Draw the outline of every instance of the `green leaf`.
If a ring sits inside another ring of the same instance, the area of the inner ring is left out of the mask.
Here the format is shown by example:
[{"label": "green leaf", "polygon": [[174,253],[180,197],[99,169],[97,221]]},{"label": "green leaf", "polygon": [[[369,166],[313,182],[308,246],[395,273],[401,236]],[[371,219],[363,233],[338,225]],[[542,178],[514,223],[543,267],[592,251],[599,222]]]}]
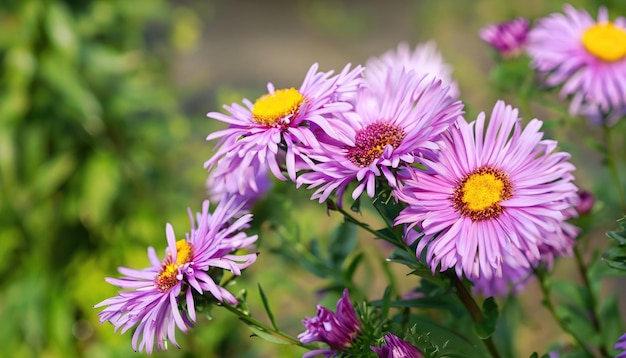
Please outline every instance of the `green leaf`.
[{"label": "green leaf", "polygon": [[289,343],[275,336],[261,328],[257,326],[251,325],[249,323],[248,328],[254,332],[254,336],[257,336],[265,340],[273,343],[282,344],[289,344]]},{"label": "green leaf", "polygon": [[481,339],[485,339],[491,336],[495,331],[498,318],[499,314],[497,305],[493,297],[489,297],[484,300],[482,307],[483,317],[484,315],[484,321],[480,324],[475,324],[476,331],[478,335]]},{"label": "green leaf", "polygon": [[338,269],[342,267],[344,261],[354,250],[357,244],[357,233],[356,226],[350,222],[344,221],[333,231],[330,237],[328,251],[329,249],[329,255],[330,265]]},{"label": "green leaf", "polygon": [[261,297],[265,310],[271,323],[273,328],[278,331],[278,329],[277,325],[275,321],[275,318],[271,310],[266,296],[260,284],[260,282],[258,285],[259,293]]},{"label": "green leaf", "polygon": [[626,216],[625,216],[617,220],[618,226],[619,226],[618,230],[606,232],[606,235],[610,238],[614,240],[612,247],[605,251],[602,257],[608,266],[618,271],[623,274],[626,274]]}]

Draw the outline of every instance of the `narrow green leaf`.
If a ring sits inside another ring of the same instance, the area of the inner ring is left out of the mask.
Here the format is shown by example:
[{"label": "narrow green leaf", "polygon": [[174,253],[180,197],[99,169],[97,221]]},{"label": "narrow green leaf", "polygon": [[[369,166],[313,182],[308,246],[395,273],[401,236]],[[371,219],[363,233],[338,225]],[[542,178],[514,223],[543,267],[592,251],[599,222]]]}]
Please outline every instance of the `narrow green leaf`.
[{"label": "narrow green leaf", "polygon": [[265,310],[271,323],[273,328],[277,331],[278,331],[278,327],[275,321],[275,318],[271,310],[266,296],[260,284],[260,282],[258,285],[259,293],[261,297]]},{"label": "narrow green leaf", "polygon": [[257,336],[265,340],[273,343],[282,344],[289,344],[289,343],[275,336],[259,327],[252,325],[248,325],[248,328],[254,332],[254,336]]},{"label": "narrow green leaf", "polygon": [[481,324],[476,324],[476,329],[477,333],[481,339],[485,339],[491,336],[495,331],[498,318],[499,314],[498,311],[498,307],[493,297],[489,297],[483,302],[482,309],[484,320]]},{"label": "narrow green leaf", "polygon": [[345,260],[354,250],[357,244],[357,233],[356,226],[350,222],[344,221],[333,231],[330,237],[328,250],[329,254],[330,266],[340,270]]}]

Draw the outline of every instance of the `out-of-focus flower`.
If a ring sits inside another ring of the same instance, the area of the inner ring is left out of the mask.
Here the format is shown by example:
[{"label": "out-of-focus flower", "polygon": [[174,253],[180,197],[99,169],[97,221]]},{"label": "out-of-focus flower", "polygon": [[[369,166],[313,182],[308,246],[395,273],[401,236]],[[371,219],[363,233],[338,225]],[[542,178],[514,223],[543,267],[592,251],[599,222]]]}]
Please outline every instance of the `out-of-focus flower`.
[{"label": "out-of-focus flower", "polygon": [[595,197],[589,191],[585,190],[581,190],[578,192],[579,200],[577,207],[576,205],[576,210],[579,215],[585,215],[591,212],[592,208],[595,203]]},{"label": "out-of-focus flower", "polygon": [[521,17],[514,19],[514,20],[488,25],[483,28],[479,32],[479,36],[486,42],[498,51],[502,58],[508,59],[517,57],[523,53],[530,24],[528,20]]},{"label": "out-of-focus flower", "polygon": [[398,45],[396,50],[391,50],[378,57],[369,58],[366,64],[364,74],[366,81],[374,85],[373,91],[378,91],[383,94],[387,89],[384,85],[387,81],[389,73],[398,69],[404,68],[406,72],[413,70],[420,76],[425,76],[426,80],[423,84],[429,83],[436,79],[440,79],[444,86],[451,86],[448,95],[455,99],[459,99],[459,91],[458,84],[452,75],[452,67],[445,62],[434,41],[430,41],[426,43],[417,45],[413,51],[407,43],[403,42]]},{"label": "out-of-focus flower", "polygon": [[626,333],[619,338],[614,347],[614,349],[620,351],[620,353],[615,357],[618,358],[626,358]]},{"label": "out-of-focus flower", "polygon": [[354,308],[351,304],[347,288],[345,289],[342,297],[338,300],[335,313],[320,305],[317,306],[317,313],[315,317],[306,317],[302,322],[306,328],[306,331],[298,335],[298,339],[303,343],[322,342],[328,344],[331,349],[323,350],[313,350],[303,356],[306,357],[323,354],[327,356],[333,356],[338,352],[342,352],[353,344],[357,336],[361,331],[361,325],[356,315]]},{"label": "out-of-focus flower", "polygon": [[380,358],[422,358],[423,356],[420,350],[416,347],[390,333],[388,333],[385,337],[386,344],[383,344],[380,348],[376,347],[370,347]]},{"label": "out-of-focus flower", "polygon": [[219,166],[209,174],[206,183],[207,190],[210,200],[215,203],[233,198],[237,201],[243,202],[242,210],[247,211],[271,189],[272,183],[267,166],[259,166],[259,163],[251,163],[251,166],[246,167],[236,166],[232,168],[224,166]]},{"label": "out-of-focus flower", "polygon": [[433,161],[426,159],[421,160],[432,172],[413,170],[411,179],[405,181],[404,186],[394,191],[396,197],[409,205],[397,216],[396,224],[405,223],[419,228],[424,235],[417,244],[416,254],[418,258],[426,248],[426,259],[433,272],[454,268],[459,277],[466,276],[471,280],[503,277],[503,261],[505,256],[512,267],[525,267],[536,264],[541,257],[540,246],[545,245],[554,252],[566,250],[569,242],[564,231],[564,222],[577,202],[577,187],[572,183],[574,166],[568,160],[569,154],[555,151],[556,141],[542,139],[541,121],[533,118],[523,130],[516,110],[499,100],[494,107],[489,124],[485,131],[485,114],[481,113],[476,120],[468,124],[462,118],[443,136],[439,158]]},{"label": "out-of-focus flower", "polygon": [[439,80],[425,78],[412,71],[407,72],[401,68],[390,73],[385,84],[385,90],[380,93],[372,91],[367,84],[358,91],[354,111],[341,114],[342,122],[334,122],[332,131],[327,132],[329,139],[314,146],[306,154],[316,163],[311,166],[312,171],[300,174],[297,181],[298,185],[307,184],[309,188],[317,188],[312,197],[323,202],[336,190],[339,206],[347,186],[354,181],[359,182],[351,194],[354,200],[364,191],[371,197],[375,195],[376,178],[383,177],[393,187],[397,186],[396,171],[406,165],[419,161],[418,157],[426,151],[438,149],[436,143],[441,133],[461,115],[463,104],[459,101],[455,102],[448,94],[448,87],[444,87]]},{"label": "out-of-focus flower", "polygon": [[597,107],[600,113],[606,114],[624,108],[626,101],[626,18],[620,17],[610,22],[607,9],[603,6],[599,9],[597,22],[586,10],[578,10],[569,5],[564,5],[564,14],[556,13],[539,20],[534,28],[530,29],[526,49],[532,59],[531,66],[545,76],[545,85],[550,86],[563,85],[561,91],[563,97],[572,96],[570,111],[573,115],[581,112],[582,107],[590,104]]},{"label": "out-of-focus flower", "polygon": [[595,104],[591,103],[587,103],[582,105],[579,111],[579,114],[588,119],[591,124],[598,126],[605,126],[610,127],[618,123],[622,118],[626,118],[626,102],[620,107],[614,108],[607,112],[603,112],[599,106]]},{"label": "out-of-focus flower", "polygon": [[99,314],[101,322],[109,321],[122,333],[137,325],[132,341],[133,348],[137,351],[145,350],[148,354],[152,353],[156,341],[156,350],[165,350],[167,340],[179,347],[175,337],[176,326],[186,334],[196,318],[193,290],[200,294],[209,293],[218,301],[237,304],[236,298],[224,288],[217,285],[207,271],[211,268],[218,268],[231,271],[234,275],[240,275],[242,270],[255,262],[257,254],[233,255],[234,251],[251,245],[257,240],[257,236],[248,236],[239,230],[245,229],[252,218],[250,213],[239,218],[232,217],[234,213],[240,212],[240,205],[231,200],[219,203],[213,214],[209,213],[209,201],[203,202],[202,213],[197,213],[197,228],[190,210],[191,230],[183,239],[177,241],[173,228],[168,222],[166,226],[167,246],[164,259],[160,261],[153,247],[148,248],[148,257],[152,266],[141,270],[120,267],[119,272],[124,276],[120,279],[106,278],[107,283],[129,290],[120,291],[118,296],[105,300],[94,307],[105,307]]},{"label": "out-of-focus flower", "polygon": [[[271,83],[267,85],[268,93],[260,97],[253,103],[247,99],[243,99],[244,106],[235,103],[231,106],[224,106],[228,113],[211,112],[206,116],[230,124],[227,129],[214,132],[208,136],[207,140],[220,139],[218,143],[219,148],[212,158],[205,162],[205,167],[211,170],[218,165],[235,171],[247,167],[260,168],[267,165],[273,175],[282,180],[287,180],[282,173],[281,165],[285,166],[291,180],[295,181],[297,161],[306,159],[301,157],[300,147],[312,145],[318,142],[310,127],[333,128],[328,118],[338,113],[352,109],[352,105],[342,101],[344,94],[354,92],[361,81],[361,66],[350,71],[349,65],[338,75],[333,76],[333,72],[318,72],[318,65],[314,64],[309,70],[300,88],[275,89]],[[218,170],[219,175],[228,175],[229,170]],[[279,159],[284,155],[285,163],[279,163]],[[249,180],[253,182],[256,175],[250,175]]]}]

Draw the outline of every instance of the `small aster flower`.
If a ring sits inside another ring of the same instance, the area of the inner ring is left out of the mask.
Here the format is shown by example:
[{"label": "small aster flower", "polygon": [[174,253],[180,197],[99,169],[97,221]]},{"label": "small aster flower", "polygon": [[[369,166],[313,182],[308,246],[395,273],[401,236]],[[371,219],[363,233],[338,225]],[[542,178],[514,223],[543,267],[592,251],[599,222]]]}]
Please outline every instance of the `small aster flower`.
[{"label": "small aster flower", "polygon": [[[445,62],[434,41],[430,41],[423,44],[417,45],[413,51],[407,43],[403,42],[398,45],[396,50],[391,50],[378,57],[370,58],[366,63],[364,75],[367,82],[385,84],[386,78],[393,69],[404,68],[406,72],[413,70],[421,76],[426,76],[428,80],[440,79],[445,86],[450,86],[449,95],[454,99],[459,99],[459,94],[458,83],[453,79],[451,66]],[[387,89],[382,86],[377,89],[384,92]]]},{"label": "small aster flower", "polygon": [[524,48],[530,24],[528,20],[521,17],[519,17],[513,20],[494,24],[487,25],[479,31],[479,36],[486,42],[498,51],[502,58],[508,59],[517,57],[523,53]]},{"label": "small aster flower", "polygon": [[153,247],[148,248],[148,256],[152,266],[141,270],[120,267],[119,272],[124,276],[120,279],[110,278],[105,279],[111,284],[127,290],[120,291],[118,296],[105,300],[94,307],[105,307],[99,314],[101,322],[109,321],[122,333],[136,326],[132,341],[133,348],[137,351],[145,351],[151,355],[156,342],[156,350],[165,350],[167,340],[180,348],[175,338],[176,326],[186,334],[196,318],[193,291],[202,294],[208,291],[217,301],[237,304],[236,298],[224,288],[217,285],[207,271],[212,268],[228,270],[237,275],[256,260],[256,254],[240,255],[232,255],[233,251],[249,246],[256,241],[257,236],[248,236],[239,230],[246,228],[251,220],[250,214],[235,219],[232,214],[240,210],[232,200],[218,204],[213,214],[209,214],[209,201],[203,203],[202,212],[197,215],[197,228],[190,211],[191,232],[183,239],[177,241],[173,228],[169,223],[165,226],[168,245],[164,259],[160,261]]},{"label": "small aster flower", "polygon": [[380,358],[422,358],[423,355],[419,349],[414,346],[390,333],[388,333],[385,337],[386,344],[383,344],[380,348],[376,347],[370,347]]},{"label": "small aster flower", "polygon": [[[230,124],[228,128],[210,134],[206,140],[220,139],[218,143],[219,148],[212,158],[205,162],[205,167],[210,170],[217,166],[222,166],[227,168],[268,166],[272,174],[281,180],[285,180],[278,158],[285,151],[285,163],[290,179],[295,182],[296,162],[301,159],[300,146],[307,146],[318,142],[311,130],[312,125],[332,130],[328,118],[337,113],[349,110],[353,107],[341,99],[350,97],[347,93],[354,91],[360,82],[362,67],[357,67],[350,72],[349,65],[335,77],[332,72],[318,72],[318,65],[314,64],[309,70],[300,88],[275,89],[270,82],[267,87],[268,93],[260,97],[253,103],[246,99],[242,100],[244,105],[223,106],[229,114],[214,112],[208,113],[208,117]],[[229,173],[226,169],[219,173]]]},{"label": "small aster flower", "polygon": [[328,357],[344,350],[352,345],[361,330],[361,325],[356,315],[354,308],[351,304],[347,288],[345,289],[342,297],[338,300],[335,313],[320,305],[317,306],[317,313],[315,317],[306,317],[302,322],[306,328],[306,331],[298,335],[298,339],[303,343],[322,342],[329,345],[331,349],[317,350],[310,351],[303,357],[311,357],[317,355],[323,354]]},{"label": "small aster flower", "polygon": [[569,111],[573,114],[580,113],[581,106],[588,104],[596,105],[604,113],[608,113],[612,110],[623,108],[626,102],[626,18],[620,17],[610,22],[607,9],[603,6],[599,9],[597,22],[587,11],[576,9],[569,5],[564,5],[564,14],[556,13],[539,20],[534,28],[528,34],[527,52],[532,59],[531,66],[545,77],[545,83],[549,86],[563,85],[561,91],[562,97],[573,96]]},{"label": "small aster flower", "polygon": [[471,280],[503,276],[503,261],[505,256],[512,267],[525,267],[536,264],[541,257],[540,248],[542,244],[554,252],[566,251],[570,242],[564,227],[577,200],[577,187],[572,183],[574,166],[568,162],[569,154],[555,151],[556,141],[542,139],[541,121],[533,118],[523,130],[516,110],[499,100],[494,107],[489,124],[485,129],[485,116],[482,112],[476,120],[469,124],[460,118],[443,138],[439,157],[436,161],[422,160],[431,173],[415,169],[410,180],[394,192],[397,198],[408,205],[397,217],[396,224],[405,223],[420,230],[423,235],[417,245],[417,257],[426,249],[427,262],[433,271],[454,268],[460,278],[463,274]]},{"label": "small aster flower", "polygon": [[614,349],[620,352],[616,357],[617,358],[626,358],[626,333],[619,338],[614,347]]},{"label": "small aster flower", "polygon": [[351,194],[354,200],[364,191],[372,198],[375,193],[376,179],[383,176],[391,186],[396,187],[398,179],[395,172],[417,161],[424,152],[437,149],[436,141],[439,137],[456,118],[462,114],[463,104],[459,101],[455,102],[448,94],[448,87],[444,87],[440,81],[425,78],[412,71],[407,72],[397,69],[389,75],[385,84],[386,89],[382,97],[365,86],[358,90],[354,112],[345,113],[342,117],[345,121],[334,123],[335,130],[327,135],[333,139],[312,148],[306,154],[316,163],[311,166],[312,171],[300,174],[297,180],[297,185],[307,184],[309,189],[318,188],[311,197],[323,202],[336,190],[339,206],[345,191],[350,183],[357,180],[358,184]]},{"label": "small aster flower", "polygon": [[228,168],[220,167],[210,173],[207,179],[206,184],[208,194],[211,201],[215,203],[233,197],[237,200],[244,203],[242,210],[247,211],[270,190],[272,186],[272,182],[269,175],[269,169],[265,166],[257,167],[249,166],[247,167],[236,167],[232,169]]}]

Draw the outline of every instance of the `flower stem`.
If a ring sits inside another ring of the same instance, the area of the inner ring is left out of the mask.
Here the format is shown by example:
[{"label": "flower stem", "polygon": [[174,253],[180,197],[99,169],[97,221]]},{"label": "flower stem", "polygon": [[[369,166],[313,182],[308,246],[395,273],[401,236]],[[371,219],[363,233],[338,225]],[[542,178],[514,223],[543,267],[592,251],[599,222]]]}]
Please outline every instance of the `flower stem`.
[{"label": "flower stem", "polygon": [[604,123],[603,122],[604,145],[604,152],[605,160],[615,186],[620,207],[622,213],[626,213],[626,201],[620,179],[619,175],[619,171],[615,160],[615,156],[613,151],[613,147],[612,132],[611,127]]},{"label": "flower stem", "polygon": [[288,343],[294,345],[299,346],[306,349],[316,349],[316,347],[302,343],[298,339],[291,336],[279,330],[275,330],[269,327],[265,324],[254,318],[247,313],[241,311],[235,306],[226,303],[220,306],[223,307],[236,315],[243,321],[250,326],[254,326],[270,335]]},{"label": "flower stem", "polygon": [[[591,319],[593,326],[594,330],[602,337],[602,332],[598,317],[599,317],[597,310],[598,309],[597,304],[598,306],[596,295],[594,294],[588,274],[588,268],[585,263],[578,247],[579,246],[574,246],[574,252],[576,264],[580,275],[583,279],[583,283],[589,297],[590,311]],[[606,347],[602,344],[597,347],[603,357],[608,357],[609,355]]]},{"label": "flower stem", "polygon": [[574,338],[577,343],[585,352],[588,356],[593,357],[594,355],[581,338],[576,335],[567,325],[564,320],[560,318],[556,311],[556,308],[551,298],[550,284],[546,279],[545,272],[537,269],[535,271],[535,275],[538,279],[542,293],[543,297],[543,303],[550,313],[556,322],[563,332],[567,333]]},{"label": "flower stem", "polygon": [[[463,284],[459,278],[455,275],[450,275],[451,281],[455,289],[457,296],[466,308],[473,320],[477,324],[481,324],[484,322],[485,318],[480,308],[474,299],[472,295]],[[499,358],[500,356],[490,336],[482,340],[489,352],[492,358]]]}]

